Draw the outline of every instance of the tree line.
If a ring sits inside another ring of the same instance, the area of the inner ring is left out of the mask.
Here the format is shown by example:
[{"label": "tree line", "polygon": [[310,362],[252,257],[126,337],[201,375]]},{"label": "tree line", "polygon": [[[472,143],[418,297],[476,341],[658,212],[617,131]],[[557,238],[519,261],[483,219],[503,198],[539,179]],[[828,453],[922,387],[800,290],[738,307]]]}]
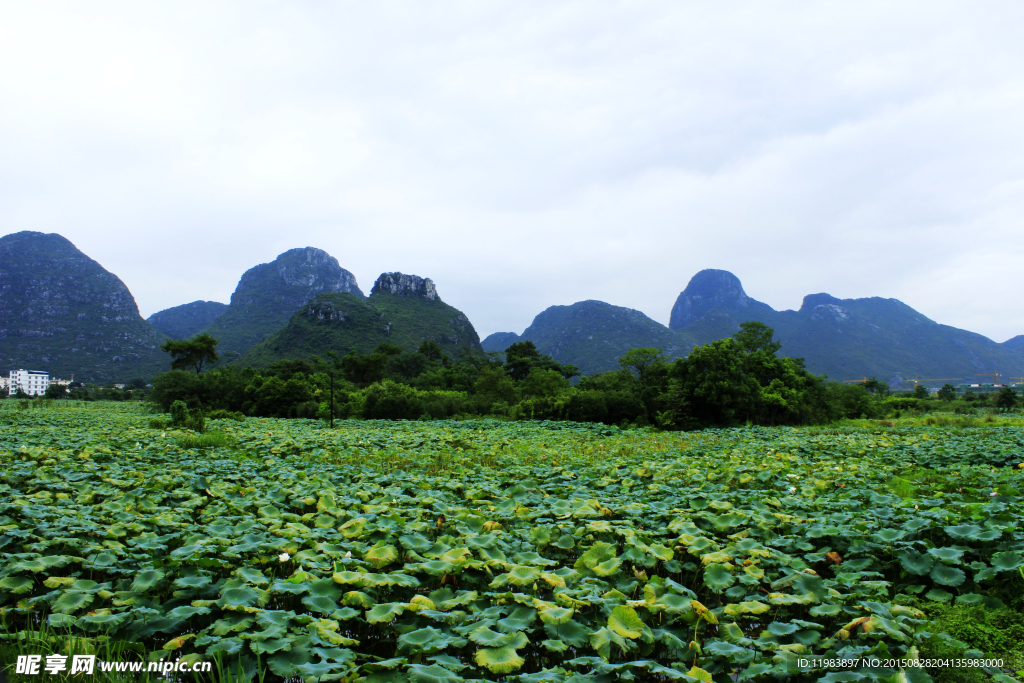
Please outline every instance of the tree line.
[{"label": "tree line", "polygon": [[166,412],[179,400],[192,411],[271,417],[401,419],[440,419],[477,416],[592,422],[620,425],[653,425],[666,429],[692,429],[750,424],[777,425],[818,424],[849,417],[874,417],[880,412],[878,393],[862,386],[837,384],[807,371],[802,360],[779,356],[773,330],[760,322],[744,322],[734,336],[694,348],[687,357],[670,360],[658,348],[633,348],[620,357],[617,370],[583,377],[575,366],[558,362],[539,352],[531,341],[515,342],[502,353],[463,353],[452,359],[433,341],[424,341],[414,353],[385,343],[371,353],[282,361],[263,369],[216,366],[216,340],[206,335],[189,340],[167,342],[163,348],[173,355],[172,370],[155,378],[148,399]]}]

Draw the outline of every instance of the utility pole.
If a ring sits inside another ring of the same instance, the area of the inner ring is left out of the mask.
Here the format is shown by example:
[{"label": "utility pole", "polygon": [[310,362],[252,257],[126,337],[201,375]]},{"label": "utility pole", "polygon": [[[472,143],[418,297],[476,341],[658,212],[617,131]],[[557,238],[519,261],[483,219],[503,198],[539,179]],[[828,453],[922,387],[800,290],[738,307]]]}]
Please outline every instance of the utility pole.
[{"label": "utility pole", "polygon": [[334,409],[334,371],[332,368],[331,375],[331,381],[330,404],[330,428],[333,429]]}]

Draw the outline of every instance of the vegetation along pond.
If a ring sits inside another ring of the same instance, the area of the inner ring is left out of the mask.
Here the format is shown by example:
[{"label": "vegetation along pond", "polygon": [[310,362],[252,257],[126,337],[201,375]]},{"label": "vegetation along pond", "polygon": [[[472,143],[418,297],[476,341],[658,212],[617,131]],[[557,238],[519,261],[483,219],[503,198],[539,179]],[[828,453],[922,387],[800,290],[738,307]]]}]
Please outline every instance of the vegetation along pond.
[{"label": "vegetation along pond", "polygon": [[[216,663],[207,680],[401,681],[679,681],[1017,680],[1024,632],[1022,609],[1024,433],[1008,422],[970,428],[871,423],[829,428],[754,428],[666,433],[570,423],[478,421],[336,421],[333,431],[319,421],[274,419],[213,420],[204,439],[158,426],[139,405],[93,403],[19,410],[14,400],[0,404],[0,655],[9,680],[45,680],[47,676],[19,676],[12,668],[17,654],[95,653],[102,657]],[[898,659],[1002,657],[1003,666],[920,669]]]}]

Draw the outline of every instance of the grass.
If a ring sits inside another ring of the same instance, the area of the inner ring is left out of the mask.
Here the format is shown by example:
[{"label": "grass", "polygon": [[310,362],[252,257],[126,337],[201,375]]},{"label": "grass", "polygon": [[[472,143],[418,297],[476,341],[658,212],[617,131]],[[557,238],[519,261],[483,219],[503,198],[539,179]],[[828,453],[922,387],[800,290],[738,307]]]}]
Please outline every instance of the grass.
[{"label": "grass", "polygon": [[176,441],[180,448],[188,449],[213,448],[216,447],[226,447],[233,445],[233,441],[224,433],[219,431],[211,431],[201,434],[186,434],[176,437]]}]

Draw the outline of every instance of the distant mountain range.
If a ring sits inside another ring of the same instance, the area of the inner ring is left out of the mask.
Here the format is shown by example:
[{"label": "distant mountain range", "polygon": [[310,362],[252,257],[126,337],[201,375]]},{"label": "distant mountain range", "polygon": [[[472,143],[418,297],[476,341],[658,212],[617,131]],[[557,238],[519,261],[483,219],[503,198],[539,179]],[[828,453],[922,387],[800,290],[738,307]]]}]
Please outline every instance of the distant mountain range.
[{"label": "distant mountain range", "polygon": [[340,266],[336,258],[321,249],[307,247],[286,251],[272,262],[255,266],[243,274],[232,296],[229,307],[202,331],[220,340],[219,350],[229,356],[242,354],[271,334],[283,328],[295,313],[314,297],[325,292],[348,292],[360,298],[364,297],[353,274]]},{"label": "distant mountain range", "polygon": [[668,327],[635,310],[591,300],[545,309],[523,333],[495,332],[481,342],[467,316],[441,300],[431,279],[399,273],[382,273],[366,298],[352,274],[327,252],[310,247],[292,249],[243,273],[229,304],[201,300],[160,311],[144,321],[126,285],[60,235],[22,232],[0,237],[0,361],[12,369],[43,369],[55,375],[103,383],[145,377],[170,369],[168,356],[158,347],[168,338],[187,338],[204,331],[219,339],[225,361],[260,366],[282,359],[371,350],[385,341],[413,351],[425,338],[436,341],[452,355],[483,350],[502,351],[515,341],[528,340],[560,362],[576,364],[586,375],[617,368],[617,359],[632,347],[658,347],[670,358],[685,356],[694,346],[733,335],[742,321],[757,320],[774,328],[784,355],[805,358],[808,369],[836,380],[872,377],[895,383],[916,377],[931,385],[962,381],[983,382],[997,370],[1005,378],[1024,377],[1024,334],[999,344],[981,335],[937,323],[895,299],[871,298],[841,300],[824,293],[805,296],[800,310],[777,311],[747,295],[738,278],[724,270],[704,270],[694,275],[673,306]]},{"label": "distant mountain range", "polygon": [[369,353],[383,343],[389,343],[408,351],[416,351],[424,340],[434,340],[449,356],[457,358],[461,352],[481,352],[479,337],[469,320],[462,312],[442,302],[431,279],[399,273],[384,273],[377,280],[369,298],[363,299],[350,293],[326,292],[316,296],[291,317],[287,325],[252,348],[237,361],[242,366],[264,367],[276,361],[287,359],[309,359],[315,356],[324,357],[327,350],[342,355],[351,350],[361,353]]},{"label": "distant mountain range", "polygon": [[169,308],[151,315],[147,320],[150,324],[160,332],[173,339],[182,339],[191,338],[206,328],[229,308],[227,304],[211,301],[196,301],[191,303]]},{"label": "distant mountain range", "polygon": [[[726,271],[709,269],[698,272],[675,301],[667,328],[638,312],[592,301],[550,308],[539,314],[523,334],[503,333],[490,334],[481,344],[486,351],[499,351],[508,346],[508,340],[532,340],[539,350],[562,362],[576,363],[586,374],[615,369],[621,353],[614,339],[628,346],[661,347],[670,358],[684,355],[694,346],[733,335],[742,321],[761,321],[774,329],[785,356],[804,358],[810,371],[838,380],[873,377],[895,384],[918,377],[930,385],[962,382],[984,382],[997,371],[1007,376],[1024,377],[1024,335],[1000,344],[978,334],[936,323],[898,300],[874,297],[842,300],[826,294],[807,295],[799,311],[778,311],[746,294],[738,277]],[[617,324],[628,319],[647,321],[641,325]]]},{"label": "distant mountain range", "polygon": [[138,376],[147,377],[168,368],[167,355],[158,348],[165,338],[141,317],[134,299],[122,281],[80,251],[61,235],[35,232],[20,232],[0,237],[0,354],[1,372],[5,375],[12,369],[48,370],[52,376],[105,382],[126,381]]}]

